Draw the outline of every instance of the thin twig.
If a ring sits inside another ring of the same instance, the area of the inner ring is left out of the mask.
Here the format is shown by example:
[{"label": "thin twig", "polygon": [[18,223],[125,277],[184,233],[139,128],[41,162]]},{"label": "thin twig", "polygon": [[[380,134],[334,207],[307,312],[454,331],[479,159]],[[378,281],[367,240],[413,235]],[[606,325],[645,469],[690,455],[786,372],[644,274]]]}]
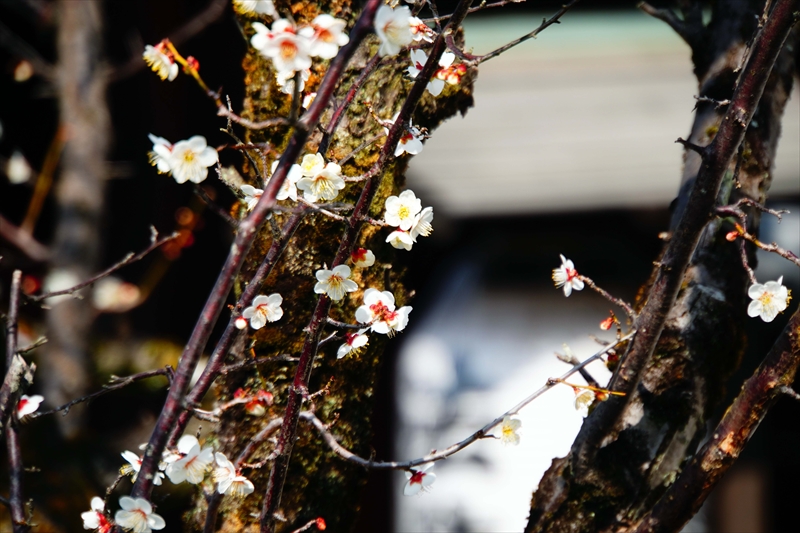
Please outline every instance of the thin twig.
[{"label": "thin twig", "polygon": [[[351,159],[360,152],[368,147],[381,138],[385,136],[385,133],[381,133],[373,137],[364,141],[347,155],[343,158],[337,162],[341,166],[348,162]],[[356,181],[352,179],[345,178],[345,181]]]},{"label": "thin twig", "polygon": [[129,376],[112,378],[109,383],[100,390],[94,392],[71,401],[63,405],[47,411],[42,411],[30,414],[27,418],[37,418],[57,413],[62,411],[65,416],[68,414],[72,406],[89,401],[127,386],[137,381],[161,375],[166,376],[170,382],[174,371],[169,365],[164,368],[143,372]]},{"label": "thin twig", "polygon": [[256,366],[269,363],[280,362],[297,362],[299,359],[288,354],[282,354],[277,356],[261,357],[252,359],[224,366],[218,370],[219,375],[226,375],[232,372],[253,366]]},{"label": "thin twig", "polygon": [[240,116],[223,106],[218,106],[217,115],[225,117],[234,122],[251,130],[260,130],[278,126],[287,126],[292,124],[289,119],[285,117],[277,117],[255,122]]},{"label": "thin twig", "polygon": [[47,343],[48,339],[45,337],[41,337],[24,348],[18,349],[17,352],[18,354],[22,355],[26,354]]},{"label": "thin twig", "polygon": [[632,306],[623,300],[613,296],[605,290],[596,285],[594,281],[586,276],[582,275],[576,276],[583,281],[587,286],[602,296],[607,300],[623,309],[632,321],[635,320],[636,316]]},{"label": "thin twig", "polygon": [[219,206],[216,203],[200,185],[194,183],[194,191],[197,196],[216,214],[229,225],[234,228],[238,227],[238,222],[227,212]]},{"label": "thin twig", "polygon": [[157,248],[165,243],[180,237],[177,232],[161,239],[157,239],[158,234],[155,228],[151,227],[151,244],[144,250],[137,254],[129,253],[120,261],[98,274],[70,288],[62,290],[49,292],[34,296],[27,297],[32,301],[37,302],[51,297],[63,295],[72,294],[83,288],[92,284],[124,267],[141,259]]},{"label": "thin twig", "polygon": [[27,232],[16,226],[0,215],[0,237],[13,245],[34,261],[43,262],[48,260],[51,254],[48,248],[37,241]]},{"label": "thin twig", "polygon": [[685,149],[691,150],[697,153],[702,157],[705,157],[707,153],[707,146],[699,146],[689,141],[679,138],[674,142],[683,145]]},{"label": "thin twig", "polygon": [[300,417],[311,424],[318,430],[325,441],[335,453],[346,460],[367,468],[397,470],[406,470],[419,465],[446,459],[470,445],[484,438],[492,438],[489,434],[492,430],[503,422],[504,418],[518,414],[522,409],[552,388],[580,371],[589,364],[602,358],[607,352],[634,337],[636,332],[632,332],[596,353],[581,363],[572,367],[559,378],[548,380],[546,384],[513,407],[461,441],[451,445],[442,450],[435,451],[423,457],[400,462],[388,461],[376,461],[365,459],[354,454],[339,444],[326,425],[315,416],[314,412],[306,411],[300,412]]},{"label": "thin twig", "polygon": [[561,9],[548,19],[544,19],[540,26],[529,33],[504,45],[497,49],[487,54],[480,56],[471,56],[465,53],[465,56],[469,57],[473,65],[477,65],[495,57],[514,47],[523,42],[536,37],[549,26],[560,23],[560,20],[579,0],[572,0],[569,4],[563,5]]}]

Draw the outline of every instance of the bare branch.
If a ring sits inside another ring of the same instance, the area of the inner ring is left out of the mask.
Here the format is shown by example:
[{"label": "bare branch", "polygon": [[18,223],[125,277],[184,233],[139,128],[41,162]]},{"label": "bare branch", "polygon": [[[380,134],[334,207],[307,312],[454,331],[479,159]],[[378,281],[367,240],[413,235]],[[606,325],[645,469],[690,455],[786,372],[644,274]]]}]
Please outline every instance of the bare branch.
[{"label": "bare branch", "polygon": [[546,384],[530,395],[512,408],[461,441],[444,449],[416,459],[401,462],[387,461],[376,461],[365,459],[354,454],[339,444],[326,425],[315,416],[314,412],[304,411],[299,415],[302,419],[311,424],[318,430],[326,443],[336,454],[346,460],[367,468],[397,470],[406,470],[419,465],[446,459],[470,445],[484,438],[491,438],[490,432],[503,422],[504,418],[518,414],[523,408],[552,388],[585,368],[590,363],[600,359],[609,351],[630,340],[636,335],[632,332],[596,353],[581,363],[574,366],[559,378],[548,380]]},{"label": "bare branch", "polygon": [[127,386],[137,381],[160,375],[166,376],[170,382],[172,380],[173,370],[169,365],[164,368],[139,373],[124,377],[116,377],[111,379],[111,381],[100,390],[71,401],[63,405],[47,411],[43,411],[30,414],[28,418],[37,418],[57,413],[63,411],[64,417],[68,414],[71,407],[80,403],[86,402]]},{"label": "bare branch", "polygon": [[668,9],[656,8],[643,0],[636,6],[646,13],[666,23],[694,50],[698,44],[704,30],[701,21],[699,24],[680,19],[672,10]]},{"label": "bare branch", "polygon": [[58,291],[54,291],[35,296],[27,297],[32,301],[37,302],[51,297],[63,295],[72,294],[88,286],[130,264],[140,260],[151,252],[165,243],[180,237],[177,232],[161,239],[157,239],[158,235],[157,231],[151,227],[151,245],[141,252],[137,254],[130,253],[117,263],[93,277],[70,288]]},{"label": "bare branch", "polygon": [[47,261],[51,254],[49,249],[37,241],[27,232],[16,226],[0,215],[0,238],[4,239],[19,249],[30,258],[36,261],[43,262]]},{"label": "bare branch", "polygon": [[705,147],[697,145],[689,141],[685,140],[681,138],[679,138],[674,142],[683,145],[685,149],[691,150],[697,153],[702,157],[706,157],[707,153],[707,146]]}]

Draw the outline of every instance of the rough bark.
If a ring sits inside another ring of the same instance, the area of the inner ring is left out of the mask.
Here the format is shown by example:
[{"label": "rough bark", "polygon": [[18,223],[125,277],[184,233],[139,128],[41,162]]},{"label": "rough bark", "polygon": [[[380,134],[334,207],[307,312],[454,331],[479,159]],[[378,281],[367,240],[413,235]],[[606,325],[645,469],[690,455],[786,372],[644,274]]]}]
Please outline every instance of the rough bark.
[{"label": "rough bark", "polygon": [[[567,458],[555,460],[533,497],[528,531],[580,531],[623,530],[647,512],[667,489],[705,434],[707,421],[722,400],[726,381],[738,364],[744,348],[745,292],[749,282],[737,247],[723,239],[731,227],[716,219],[705,228],[654,352],[643,369],[640,380],[613,423],[590,439],[592,421],[588,419]],[[685,6],[683,32],[692,49],[700,96],[720,101],[730,99],[748,44],[764,4],[732,0],[715,4],[711,22],[706,26],[691,14],[698,5]],[[719,204],[724,205],[746,198],[764,203],[780,130],[780,120],[791,89],[793,68],[791,46],[786,46],[779,57],[745,137],[737,183],[733,183],[736,160],[731,164],[729,178],[720,191]],[[699,103],[689,141],[700,146],[711,144],[726,108],[712,103]],[[701,165],[700,155],[687,149],[680,193],[677,197],[671,230],[676,228]],[[758,232],[759,213],[748,212],[748,230]],[[640,292],[640,308],[647,294],[647,286]],[[751,266],[755,264],[754,252],[748,249]]]},{"label": "rough bark", "polygon": [[[106,175],[106,156],[110,139],[110,121],[106,100],[106,74],[102,54],[102,16],[100,2],[93,1],[64,1],[59,3],[58,49],[59,61],[57,72],[61,125],[66,139],[61,165],[61,172],[55,192],[58,209],[56,232],[52,248],[51,274],[66,275],[78,282],[89,278],[95,270],[98,261],[102,210]],[[59,405],[85,394],[88,383],[88,348],[94,312],[88,299],[69,298],[55,304],[47,314],[48,343],[41,364],[44,392],[49,402]],[[74,436],[80,427],[80,409],[71,416],[58,419],[65,436]]]},{"label": "rough bark", "polygon": [[[283,297],[284,315],[280,321],[240,338],[228,356],[232,363],[255,355],[298,354],[303,346],[303,328],[308,324],[316,302],[313,292],[316,270],[333,261],[345,224],[320,214],[307,215],[260,292],[264,294],[279,292]],[[357,495],[367,476],[365,471],[336,457],[309,425],[302,425],[293,451],[280,511],[286,520],[278,531],[291,531],[317,517],[324,517],[330,531],[346,531],[352,528],[357,514]],[[335,432],[343,445],[363,456],[369,457],[374,390],[387,340],[383,336],[371,335],[369,345],[358,355],[336,360],[337,342],[323,346],[315,360],[309,394],[326,387],[327,392],[312,399],[318,417],[328,423],[335,422]],[[276,362],[226,375],[217,381],[215,389],[217,402],[228,401],[237,388],[272,391],[277,401],[261,419],[249,416],[241,409],[227,410],[210,438],[227,457],[235,457],[272,419],[282,416],[296,363]],[[370,108],[383,119],[390,119],[400,108],[411,84],[402,76],[406,56],[384,59],[361,88],[333,137],[327,156],[339,161],[363,143],[383,132],[383,128],[371,115]],[[377,257],[374,267],[353,270],[353,278],[361,288],[330,308],[332,318],[351,323],[366,287],[393,291],[399,305],[410,305],[410,293],[402,283],[402,269],[391,269],[397,252],[384,242],[386,230],[365,224],[356,245],[373,250]],[[246,92],[244,105],[246,118],[261,120],[289,114],[290,97],[278,91],[271,63],[251,49],[244,61]],[[246,472],[257,488],[254,496],[242,500],[224,498],[218,514],[217,531],[257,531],[263,493],[269,474],[269,465]],[[458,112],[464,113],[472,103],[472,85],[470,75],[457,87],[448,86],[440,97],[424,96],[414,115],[413,123],[431,129]],[[274,148],[263,161],[254,153],[259,169],[246,164],[250,174],[246,179],[257,187],[261,183],[254,170],[261,172],[280,156],[292,130],[288,127],[246,132],[246,141],[267,142]],[[388,163],[369,213],[372,218],[382,218],[384,199],[401,191],[407,156]],[[309,21],[322,12],[353,21],[358,12],[347,2],[334,1],[311,5],[293,4],[292,15],[297,22]],[[357,52],[336,92],[336,102],[341,102],[348,89],[377,51],[377,39],[372,35]],[[269,225],[262,230],[236,283],[239,294],[273,241]],[[367,171],[376,162],[383,139],[361,151],[342,168],[346,176],[357,176]],[[202,528],[206,519],[207,502],[199,498],[189,520],[191,528]],[[274,442],[266,441],[247,461],[253,463],[266,459],[274,448]],[[360,193],[361,183],[348,186],[337,200],[353,204]],[[313,91],[324,73],[324,65],[315,64],[305,91]],[[312,135],[303,153],[314,153],[323,137],[319,130]],[[278,227],[283,225],[289,214],[274,214]],[[330,111],[322,119],[323,126],[328,126]],[[249,21],[242,21],[249,36]]]}]

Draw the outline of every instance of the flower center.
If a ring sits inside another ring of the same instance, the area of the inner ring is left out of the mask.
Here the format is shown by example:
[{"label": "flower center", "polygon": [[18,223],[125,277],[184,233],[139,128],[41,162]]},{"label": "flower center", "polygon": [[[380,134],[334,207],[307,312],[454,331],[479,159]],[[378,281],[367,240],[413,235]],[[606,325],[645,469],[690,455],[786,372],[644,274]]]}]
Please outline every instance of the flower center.
[{"label": "flower center", "polygon": [[410,213],[410,209],[406,206],[401,206],[399,210],[398,211],[398,217],[401,219],[405,219],[409,217]]},{"label": "flower center", "polygon": [[187,150],[184,154],[183,158],[186,163],[191,163],[193,162],[195,158],[195,154],[191,150]]},{"label": "flower center", "polygon": [[570,281],[578,276],[576,269],[572,268],[565,268],[566,273],[567,277],[567,281]]},{"label": "flower center", "polygon": [[397,311],[392,311],[385,305],[381,301],[370,306],[371,311],[376,320],[384,322],[390,322],[396,319],[397,315]]},{"label": "flower center", "polygon": [[426,474],[423,472],[419,471],[415,471],[412,475],[409,481],[410,484],[421,484],[423,479]]},{"label": "flower center", "polygon": [[322,41],[326,43],[330,43],[334,41],[334,37],[333,35],[329,30],[325,29],[320,29],[318,34],[318,38]]},{"label": "flower center", "polygon": [[762,294],[758,299],[762,304],[762,305],[766,307],[771,305],[773,300],[773,294],[767,291]]},{"label": "flower center", "polygon": [[331,181],[326,176],[322,175],[318,175],[315,179],[315,186],[318,192],[317,196],[318,196],[324,199],[330,199],[331,195],[336,196]]},{"label": "flower center", "polygon": [[296,55],[297,49],[294,43],[288,41],[284,41],[280,46],[280,55],[282,59],[287,60],[292,58]]}]

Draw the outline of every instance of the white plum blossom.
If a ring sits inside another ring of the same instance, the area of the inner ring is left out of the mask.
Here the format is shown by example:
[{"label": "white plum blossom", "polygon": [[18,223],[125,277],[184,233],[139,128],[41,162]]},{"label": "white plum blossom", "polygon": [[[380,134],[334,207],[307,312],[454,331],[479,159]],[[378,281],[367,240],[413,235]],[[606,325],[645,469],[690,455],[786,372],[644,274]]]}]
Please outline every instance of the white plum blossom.
[{"label": "white plum blossom", "polygon": [[323,59],[331,59],[336,56],[340,47],[346,45],[349,41],[349,36],[343,32],[346,25],[346,20],[336,18],[328,14],[320,14],[312,21],[311,26],[307,26],[301,29],[298,33],[309,39],[309,54],[315,57],[319,57]]},{"label": "white plum blossom", "polygon": [[325,167],[313,176],[306,176],[298,180],[297,184],[297,188],[303,191],[305,199],[311,202],[316,202],[320,200],[330,201],[336,198],[341,190],[345,188],[345,182],[341,174],[341,168],[337,163],[329,162]]},{"label": "white plum blossom", "polygon": [[166,524],[163,518],[159,515],[154,513],[152,506],[146,499],[140,498],[133,498],[126,496],[122,496],[119,501],[120,506],[122,509],[116,512],[114,519],[118,526],[132,531],[135,533],[151,533],[152,530],[160,530],[164,528]]},{"label": "white plum blossom", "polygon": [[576,389],[575,408],[584,418],[588,416],[590,407],[594,403],[596,396],[594,392],[589,390],[583,390],[579,392],[579,389]]},{"label": "white plum blossom", "polygon": [[748,296],[753,300],[748,307],[747,312],[750,317],[754,317],[759,316],[765,322],[770,322],[774,320],[776,316],[786,309],[790,300],[790,291],[782,283],[783,278],[782,276],[776,281],[769,281],[764,284],[754,283],[748,290]]},{"label": "white plum blossom", "polygon": [[384,220],[388,225],[396,227],[404,231],[409,231],[413,225],[417,214],[419,214],[422,208],[420,201],[410,189],[402,192],[399,196],[391,196],[386,199],[385,204],[385,209]]},{"label": "white plum blossom", "polygon": [[347,333],[345,336],[345,342],[337,349],[337,359],[341,359],[352,353],[357,354],[360,350],[362,348],[368,344],[368,336],[365,334],[368,328],[363,328],[354,333]]},{"label": "white plum blossom", "polygon": [[563,255],[559,255],[562,261],[562,265],[558,268],[554,269],[552,274],[552,278],[557,289],[563,287],[564,294],[568,298],[573,290],[579,291],[584,288],[584,283],[580,278],[576,270],[572,261],[567,259]]},{"label": "white plum blossom", "polygon": [[240,190],[244,195],[243,201],[246,205],[248,211],[251,211],[256,205],[263,194],[263,189],[256,188],[251,185],[246,184],[240,186]]},{"label": "white plum blossom", "polygon": [[[296,72],[294,71],[276,71],[276,82],[282,93],[290,95],[293,95],[294,91],[294,79]],[[298,91],[301,92],[305,89],[305,83],[310,77],[311,72],[309,68],[301,70],[300,83]]]},{"label": "white plum blossom", "polygon": [[305,95],[302,102],[302,106],[304,109],[308,109],[311,105],[316,97],[317,93],[316,92],[312,92]]},{"label": "white plum blossom", "polygon": [[499,433],[499,438],[504,445],[518,445],[520,441],[520,437],[517,433],[517,431],[521,426],[521,421],[518,419],[505,416],[502,422]]},{"label": "white plum blossom", "polygon": [[[428,56],[422,49],[410,50],[411,64],[406,70],[410,77],[415,80],[427,62]],[[434,76],[427,85],[427,89],[430,94],[435,97],[441,94],[445,84],[444,80]],[[443,69],[450,67],[455,59],[455,54],[448,52],[444,52],[439,60],[439,66]]]},{"label": "white plum blossom", "polygon": [[[142,459],[138,454],[127,450],[121,453],[121,455],[129,464],[120,468],[120,474],[125,475],[131,475],[132,473],[131,481],[135,483],[142,464]],[[154,485],[161,485],[164,477],[165,477],[163,472],[156,472],[153,481]]]},{"label": "white plum blossom", "polygon": [[171,173],[178,184],[188,181],[199,183],[206,179],[208,172],[208,168],[218,163],[218,152],[213,148],[208,146],[205,137],[197,135],[188,139],[177,142],[173,147],[168,162]]},{"label": "white plum blossom", "polygon": [[37,411],[44,398],[40,395],[31,395],[33,396],[22,395],[17,405],[17,417],[20,419]]},{"label": "white plum blossom", "polygon": [[275,8],[272,0],[233,0],[234,9],[240,14],[249,15],[254,13],[267,15],[273,18],[278,18],[278,14]]},{"label": "white plum blossom", "polygon": [[165,174],[170,172],[171,168],[169,162],[172,152],[173,145],[165,139],[151,134],[147,134],[153,145],[153,149],[149,154],[149,158],[151,165],[156,166],[159,173]]},{"label": "white plum blossom", "polygon": [[245,309],[242,313],[242,318],[249,320],[251,328],[258,330],[265,326],[267,322],[274,322],[280,319],[283,315],[283,311],[281,307],[282,301],[281,295],[277,293],[273,293],[268,296],[260,295],[254,298],[251,306]]},{"label": "white plum blossom", "polygon": [[433,207],[426,207],[415,217],[414,222],[409,231],[410,236],[415,244],[418,236],[428,237],[433,230],[432,226],[433,216]]},{"label": "white plum blossom", "polygon": [[[302,170],[300,166],[301,165],[293,164],[288,171],[280,190],[276,196],[276,200],[283,200],[290,199],[296,202],[297,198],[297,183],[302,177]],[[280,161],[274,161],[271,166],[270,177],[274,174]],[[269,178],[266,182],[269,183]]]},{"label": "white plum blossom", "polygon": [[[422,139],[424,138],[423,134],[419,128],[415,127],[410,119],[395,149],[394,157],[398,157],[404,153],[414,155],[418,154],[422,151],[423,147]],[[389,126],[393,125],[397,119],[399,112],[389,121],[386,121],[384,129],[387,136],[389,132]]]},{"label": "white plum blossom", "polygon": [[325,165],[324,157],[318,153],[313,154],[306,154],[301,161],[300,165],[302,174],[305,177],[313,177],[324,169]]},{"label": "white plum blossom", "polygon": [[98,497],[93,497],[91,501],[91,510],[81,513],[81,517],[83,521],[83,528],[89,530],[95,530],[101,533],[108,533],[113,529],[113,524],[109,521],[104,512],[105,508],[105,504],[102,498]]},{"label": "white plum blossom", "polygon": [[201,448],[197,438],[192,435],[185,435],[177,442],[177,447],[182,457],[169,464],[166,469],[166,474],[172,483],[177,484],[186,481],[192,484],[198,484],[202,481],[214,460],[213,449],[210,447]]},{"label": "white plum blossom", "polygon": [[355,281],[349,279],[352,270],[346,265],[338,265],[331,270],[325,269],[318,270],[315,275],[318,281],[314,288],[314,292],[318,294],[327,294],[330,299],[334,301],[338,301],[345,297],[346,293],[358,290],[358,286]]},{"label": "white plum blossom", "polygon": [[428,487],[434,483],[436,479],[436,475],[428,471],[433,467],[434,463],[428,463],[417,469],[413,468],[405,473],[407,481],[403,491],[404,496],[413,496],[428,490]]},{"label": "white plum blossom", "polygon": [[408,7],[404,6],[393,9],[389,6],[383,5],[378,10],[374,19],[374,24],[375,32],[382,43],[378,52],[381,57],[396,55],[404,47],[410,44],[414,38],[411,28],[411,13]]},{"label": "white plum blossom", "polygon": [[173,81],[177,76],[179,71],[179,67],[172,54],[168,49],[164,40],[155,46],[150,45],[146,45],[143,54],[143,58],[147,65],[163,80]]},{"label": "white plum blossom", "polygon": [[395,333],[404,330],[408,323],[408,316],[413,307],[407,306],[396,309],[394,296],[388,291],[382,292],[370,287],[364,293],[364,304],[357,309],[355,315],[357,322],[364,324],[368,324],[373,332],[391,336]]},{"label": "white plum blossom", "polygon": [[375,262],[375,257],[374,253],[370,250],[362,248],[358,248],[352,252],[351,257],[355,267],[362,268],[368,267],[372,266]]},{"label": "white plum blossom", "polygon": [[276,70],[280,72],[293,71],[300,71],[310,68],[312,63],[310,55],[310,44],[307,38],[298,34],[293,24],[285,19],[277,19],[269,31],[262,23],[252,23],[257,32],[251,39],[251,44],[263,55],[271,59]]},{"label": "white plum blossom", "polygon": [[216,466],[213,472],[213,480],[218,483],[217,490],[218,494],[225,494],[239,497],[243,497],[254,492],[254,485],[244,476],[240,475],[235,466],[224,454],[217,452],[215,455]]},{"label": "white plum blossom", "polygon": [[420,42],[424,41],[429,43],[433,42],[434,31],[429,27],[420,19],[412,16],[409,20],[410,27],[414,42],[415,41]]},{"label": "white plum blossom", "polygon": [[403,249],[410,251],[414,243],[414,241],[408,231],[396,230],[389,234],[384,242],[390,243],[395,249]]}]

